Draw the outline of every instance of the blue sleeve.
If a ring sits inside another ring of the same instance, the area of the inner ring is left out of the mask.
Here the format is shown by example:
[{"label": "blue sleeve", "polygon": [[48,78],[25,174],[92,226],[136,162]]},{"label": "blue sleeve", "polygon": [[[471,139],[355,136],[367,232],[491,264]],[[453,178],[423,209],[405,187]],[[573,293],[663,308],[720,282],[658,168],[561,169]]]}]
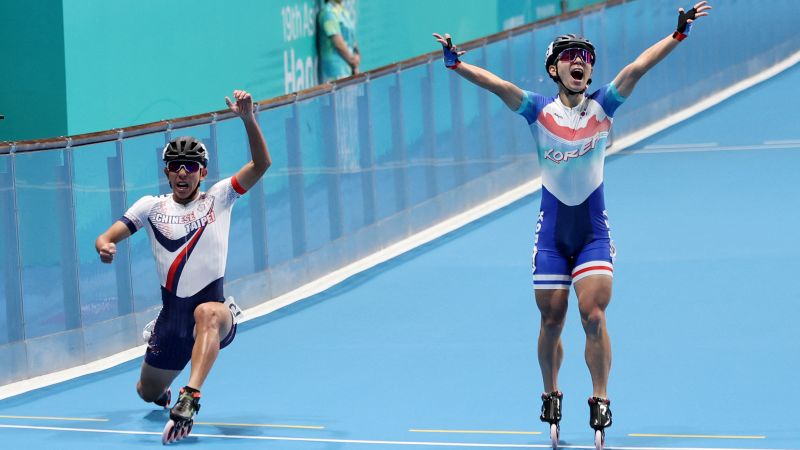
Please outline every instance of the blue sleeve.
[{"label": "blue sleeve", "polygon": [[539,114],[544,107],[551,99],[548,98],[530,91],[523,91],[523,102],[515,112],[521,115],[527,120],[528,124],[534,123],[537,119]]},{"label": "blue sleeve", "polygon": [[613,83],[609,83],[593,93],[590,97],[597,101],[602,107],[607,116],[613,118],[615,111],[626,99],[626,97],[621,96]]}]

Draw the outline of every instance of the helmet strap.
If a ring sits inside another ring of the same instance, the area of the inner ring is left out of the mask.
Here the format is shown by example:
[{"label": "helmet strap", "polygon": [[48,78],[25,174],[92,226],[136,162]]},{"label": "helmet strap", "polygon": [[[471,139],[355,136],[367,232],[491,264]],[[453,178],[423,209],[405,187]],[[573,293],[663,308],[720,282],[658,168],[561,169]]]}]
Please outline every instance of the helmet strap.
[{"label": "helmet strap", "polygon": [[587,86],[580,91],[574,91],[567,87],[563,82],[559,74],[557,68],[556,64],[556,75],[554,76],[551,75],[551,78],[567,91],[568,95],[575,95],[584,93],[588,89],[588,85],[591,83],[591,79],[587,82]]}]

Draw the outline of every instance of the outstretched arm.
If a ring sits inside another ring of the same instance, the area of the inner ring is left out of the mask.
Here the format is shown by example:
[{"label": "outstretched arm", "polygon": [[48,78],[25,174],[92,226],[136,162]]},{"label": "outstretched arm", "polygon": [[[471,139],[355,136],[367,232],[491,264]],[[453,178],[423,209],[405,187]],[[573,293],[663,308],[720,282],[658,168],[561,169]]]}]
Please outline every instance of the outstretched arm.
[{"label": "outstretched arm", "polygon": [[465,53],[452,44],[450,35],[446,33],[443,37],[435,32],[433,35],[443,48],[445,61],[445,65],[469,81],[497,95],[511,110],[516,111],[521,105],[524,98],[524,94],[522,90],[514,84],[503,79],[485,69],[461,61],[457,58]]},{"label": "outstretched arm", "polygon": [[679,15],[678,26],[674,33],[664,38],[646,50],[630,64],[624,68],[616,77],[613,83],[620,95],[624,97],[628,97],[641,77],[662,60],[688,35],[694,21],[699,17],[708,15],[707,10],[713,8],[705,1],[701,1],[686,13],[681,7],[678,11]]},{"label": "outstretched arm", "polygon": [[240,90],[234,90],[235,104],[226,96],[225,98],[228,107],[242,119],[247,133],[249,146],[252,157],[251,161],[247,163],[239,170],[235,176],[236,180],[244,190],[248,190],[255,185],[271,165],[271,157],[266,143],[254,113],[252,97],[248,92]]}]

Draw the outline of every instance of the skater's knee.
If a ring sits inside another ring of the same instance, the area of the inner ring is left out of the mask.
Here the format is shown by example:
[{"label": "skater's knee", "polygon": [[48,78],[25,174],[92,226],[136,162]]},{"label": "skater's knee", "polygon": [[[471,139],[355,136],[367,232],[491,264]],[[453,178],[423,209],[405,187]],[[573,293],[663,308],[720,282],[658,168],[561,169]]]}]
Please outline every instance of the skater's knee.
[{"label": "skater's knee", "polygon": [[565,322],[564,317],[548,315],[542,315],[541,324],[542,331],[546,334],[551,335],[560,335],[563,328]]},{"label": "skater's knee", "polygon": [[219,328],[224,318],[224,313],[227,313],[227,309],[219,303],[214,303],[210,302],[201,304],[194,310],[194,315],[196,323],[199,328]]},{"label": "skater's knee", "polygon": [[141,380],[137,382],[136,389],[137,393],[142,400],[146,402],[151,403],[158,399],[163,393],[163,388],[157,388],[145,386]]},{"label": "skater's knee", "polygon": [[599,334],[600,330],[605,327],[605,313],[602,308],[596,307],[598,308],[593,308],[586,311],[581,311],[581,318],[583,327],[587,335],[591,336]]}]

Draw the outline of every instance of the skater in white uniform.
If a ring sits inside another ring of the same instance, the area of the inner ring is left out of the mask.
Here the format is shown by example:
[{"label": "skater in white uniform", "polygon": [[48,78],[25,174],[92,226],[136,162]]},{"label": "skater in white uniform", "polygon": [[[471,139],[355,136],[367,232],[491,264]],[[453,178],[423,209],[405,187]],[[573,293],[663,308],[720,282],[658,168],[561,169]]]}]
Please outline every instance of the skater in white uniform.
[{"label": "skater in white uniform", "polygon": [[172,190],[172,194],[142,197],[117,221],[96,239],[96,249],[102,262],[112,263],[116,252],[116,244],[143,228],[149,236],[153,254],[156,260],[163,306],[151,334],[136,391],[143,400],[168,408],[171,401],[170,384],[191,360],[190,377],[170,411],[170,421],[165,429],[164,443],[184,438],[190,431],[194,416],[200,408],[200,391],[221,349],[232,342],[237,331],[232,311],[224,303],[223,280],[226,264],[231,213],[234,202],[257,182],[271,165],[271,157],[254,113],[253,100],[248,92],[236,90],[233,101],[226,97],[227,105],[244,123],[252,159],[235,174],[216,183],[205,192],[200,192],[200,184],[207,175],[208,153],[202,141],[189,137],[179,137],[170,141],[163,150],[164,171]]}]

